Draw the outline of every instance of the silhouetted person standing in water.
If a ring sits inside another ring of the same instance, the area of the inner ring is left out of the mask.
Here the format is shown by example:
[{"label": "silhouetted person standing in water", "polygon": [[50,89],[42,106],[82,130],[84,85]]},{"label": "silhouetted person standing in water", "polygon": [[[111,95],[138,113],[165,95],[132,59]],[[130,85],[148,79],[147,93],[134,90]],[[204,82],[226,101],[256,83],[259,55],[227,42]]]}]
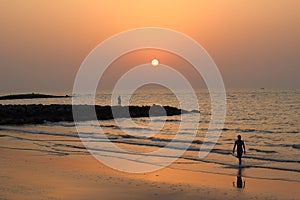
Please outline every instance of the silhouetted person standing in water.
[{"label": "silhouetted person standing in water", "polygon": [[241,139],[241,135],[239,135],[237,136],[238,140],[236,140],[233,148],[233,155],[235,151],[236,146],[237,148],[237,157],[239,160],[239,165],[241,165],[242,160],[242,156],[243,152],[244,154],[246,153],[244,141],[242,140]]},{"label": "silhouetted person standing in water", "polygon": [[121,96],[118,96],[118,105],[121,106]]}]

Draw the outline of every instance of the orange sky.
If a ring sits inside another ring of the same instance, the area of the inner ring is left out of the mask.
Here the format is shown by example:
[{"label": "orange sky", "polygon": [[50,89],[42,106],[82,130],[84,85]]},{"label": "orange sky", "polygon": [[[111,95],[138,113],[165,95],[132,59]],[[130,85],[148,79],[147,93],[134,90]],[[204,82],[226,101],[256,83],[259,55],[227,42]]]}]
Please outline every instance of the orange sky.
[{"label": "orange sky", "polygon": [[261,1],[212,1],[193,1],[159,0],[145,1],[141,0],[133,1],[42,1],[34,0],[19,1],[1,0],[0,5],[0,22],[1,26],[0,37],[0,66],[1,70],[0,87],[0,92],[21,91],[56,90],[68,90],[72,89],[74,79],[81,62],[96,45],[108,37],[121,31],[140,27],[155,26],[169,28],[185,33],[198,41],[208,52],[212,57],[221,71],[226,87],[264,87],[299,88],[300,60],[300,0],[276,1],[265,0]]}]

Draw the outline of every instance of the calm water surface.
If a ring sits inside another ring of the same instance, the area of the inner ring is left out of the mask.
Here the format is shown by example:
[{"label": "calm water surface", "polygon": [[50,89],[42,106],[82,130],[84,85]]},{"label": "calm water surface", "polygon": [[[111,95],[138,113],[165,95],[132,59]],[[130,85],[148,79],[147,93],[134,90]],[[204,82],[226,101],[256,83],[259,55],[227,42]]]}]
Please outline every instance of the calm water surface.
[{"label": "calm water surface", "polygon": [[[196,137],[188,149],[171,167],[196,171],[205,171],[224,174],[236,174],[237,159],[231,155],[232,148],[237,135],[240,134],[245,142],[247,153],[244,157],[243,165],[246,169],[245,175],[249,177],[256,177],[272,179],[281,179],[300,182],[300,90],[274,89],[228,89],[227,94],[227,111],[226,122],[220,138],[211,153],[202,160],[197,157],[210,120],[210,99],[207,90],[198,90],[197,94],[201,113]],[[78,136],[73,123],[60,122],[58,123],[47,123],[43,125],[9,126],[0,126],[0,135],[11,137],[12,143],[0,145],[3,148],[9,147],[26,148],[26,144],[34,144],[35,148],[30,150],[44,150],[50,153],[61,155],[84,154],[84,148],[80,142],[73,140]],[[168,117],[166,121],[161,117],[152,118],[153,124],[165,122],[161,130],[154,126],[148,126],[150,119],[146,118],[133,119],[139,126],[132,126],[125,121],[121,125],[117,124],[113,120],[101,121],[101,126],[109,139],[121,148],[134,152],[148,152],[159,149],[172,141],[182,120],[181,116]],[[148,105],[159,104],[179,107],[180,105],[176,97],[169,90],[147,90],[138,90],[130,99],[130,105]],[[79,124],[84,128],[85,141],[98,142],[100,147],[102,140],[98,137],[99,125],[98,121],[90,121]],[[72,99],[34,99],[32,100],[22,100],[0,101],[1,104],[70,104]],[[96,102],[100,105],[116,104],[118,98],[114,96],[112,104],[110,92],[98,92]],[[182,91],[178,91],[185,101],[190,102],[189,95]],[[42,134],[56,137],[52,140],[41,140]],[[125,90],[120,93],[124,101],[130,98]],[[59,135],[68,136],[69,140],[58,140]],[[176,141],[179,149],[181,143],[188,142],[183,139]],[[183,131],[188,138],[191,130],[187,129]],[[106,154],[105,150],[101,149],[101,154]],[[257,169],[255,173],[247,169]],[[191,106],[190,110],[197,109]],[[267,173],[271,171],[276,173]]]}]

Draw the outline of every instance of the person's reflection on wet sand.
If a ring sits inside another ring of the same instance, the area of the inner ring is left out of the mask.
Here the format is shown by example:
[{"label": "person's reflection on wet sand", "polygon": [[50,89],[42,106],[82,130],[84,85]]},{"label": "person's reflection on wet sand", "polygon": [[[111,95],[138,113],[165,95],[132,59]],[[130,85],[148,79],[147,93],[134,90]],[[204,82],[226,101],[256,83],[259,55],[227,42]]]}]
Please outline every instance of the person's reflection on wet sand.
[{"label": "person's reflection on wet sand", "polygon": [[242,168],[239,168],[238,171],[236,183],[236,186],[235,186],[235,182],[233,182],[233,186],[235,187],[240,188],[245,188],[245,179],[243,182],[242,173]]}]

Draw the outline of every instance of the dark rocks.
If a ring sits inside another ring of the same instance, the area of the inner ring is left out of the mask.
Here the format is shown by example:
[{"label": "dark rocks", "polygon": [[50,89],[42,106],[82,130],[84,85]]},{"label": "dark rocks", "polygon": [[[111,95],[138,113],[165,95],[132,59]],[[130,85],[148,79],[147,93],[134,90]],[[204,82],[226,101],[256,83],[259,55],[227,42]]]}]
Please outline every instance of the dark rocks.
[{"label": "dark rocks", "polygon": [[200,111],[198,110],[192,110],[189,112],[194,113],[200,113]]},{"label": "dark rocks", "polygon": [[0,100],[8,100],[23,99],[27,99],[44,98],[68,98],[72,97],[68,95],[62,96],[52,95],[42,94],[38,94],[32,93],[30,94],[24,94],[10,95],[2,96],[1,95]]},{"label": "dark rocks", "polygon": [[[66,121],[73,122],[72,105],[62,105],[54,104],[50,105],[34,104],[29,105],[0,105],[0,125],[9,124],[41,124],[48,121],[51,122]],[[126,118],[131,117],[135,118],[140,117],[149,117],[149,111],[152,106],[131,106],[127,107],[123,106],[102,106],[80,105],[75,105],[75,108],[79,111],[80,115],[75,119],[82,121],[93,120],[93,116],[89,113],[95,109],[98,120],[106,120],[116,118]],[[177,108],[168,106],[164,106],[165,112],[152,112],[151,115],[154,116],[159,116],[165,113],[169,116],[178,115],[189,112]]]}]

